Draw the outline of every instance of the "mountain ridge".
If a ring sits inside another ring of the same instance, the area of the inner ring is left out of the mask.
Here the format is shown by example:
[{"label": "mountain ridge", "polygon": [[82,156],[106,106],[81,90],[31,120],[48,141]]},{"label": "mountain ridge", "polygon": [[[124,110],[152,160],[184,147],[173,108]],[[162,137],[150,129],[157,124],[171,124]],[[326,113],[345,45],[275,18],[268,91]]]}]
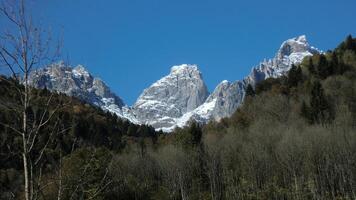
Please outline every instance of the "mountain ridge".
[{"label": "mountain ridge", "polygon": [[305,35],[300,36],[283,41],[274,58],[260,62],[257,66],[251,68],[251,72],[243,79],[230,82],[226,80],[222,81],[211,93],[208,90],[198,66],[194,64],[184,64],[171,67],[170,73],[152,84],[144,90],[132,106],[126,105],[122,99],[110,90],[110,89],[101,79],[94,77],[81,65],[74,67],[67,66],[62,62],[56,63],[41,69],[35,71],[30,75],[31,84],[38,88],[46,88],[52,91],[62,92],[70,96],[74,96],[115,114],[136,124],[145,124],[150,125],[157,129],[166,132],[171,132],[177,127],[183,127],[193,120],[202,123],[206,123],[211,120],[219,120],[222,118],[231,116],[242,103],[245,95],[245,91],[248,84],[255,86],[257,83],[270,77],[275,78],[285,75],[289,70],[293,64],[299,64],[305,57],[320,53],[322,52],[314,47],[309,45]]},{"label": "mountain ridge", "polygon": [[220,83],[210,95],[207,99],[205,103],[200,106],[195,110],[189,113],[184,114],[181,118],[177,120],[177,126],[162,129],[167,132],[173,131],[177,127],[183,127],[192,120],[204,123],[208,122],[210,120],[219,120],[222,118],[231,116],[242,103],[245,95],[245,91],[249,83],[254,86],[259,82],[268,78],[276,78],[285,75],[289,70],[293,64],[299,64],[307,56],[311,56],[322,52],[309,44],[304,34],[287,40],[282,43],[274,58],[261,62],[258,66],[253,67],[249,75],[242,80],[238,80],[230,83],[229,81],[225,80]]}]

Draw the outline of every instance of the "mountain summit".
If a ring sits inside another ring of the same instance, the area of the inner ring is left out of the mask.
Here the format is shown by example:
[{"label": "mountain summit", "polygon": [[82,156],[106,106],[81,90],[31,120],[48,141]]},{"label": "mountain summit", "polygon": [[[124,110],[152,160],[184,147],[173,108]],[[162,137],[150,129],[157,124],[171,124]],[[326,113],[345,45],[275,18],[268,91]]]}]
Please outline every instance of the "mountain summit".
[{"label": "mountain summit", "polygon": [[[312,56],[310,55],[321,53],[319,50],[309,45],[305,35],[302,36],[289,39],[282,43],[274,58],[262,62],[257,66],[252,68],[251,73],[246,78],[231,83],[225,80],[219,84],[205,102],[194,110],[186,113],[180,118],[176,120],[176,126],[180,127],[185,126],[188,122],[193,120],[204,123],[210,120],[219,120],[222,118],[231,116],[242,103],[245,95],[245,91],[249,83],[254,86],[259,82],[271,77],[276,78],[285,75],[290,69],[293,64],[299,64],[307,56]],[[166,128],[163,130],[170,131],[176,127],[172,127]]]},{"label": "mountain summit", "polygon": [[187,112],[192,111],[203,103],[204,103],[209,94],[201,73],[196,65],[182,64],[184,65],[173,66],[171,69],[170,74],[162,78],[143,91],[143,92],[137,100],[133,107],[134,112],[140,122],[146,124],[152,125],[156,128],[161,128],[174,126],[176,123],[176,119],[180,117]]},{"label": "mountain summit", "polygon": [[33,71],[30,75],[30,83],[34,86],[38,88],[46,88],[51,91],[55,91],[59,92],[64,93],[70,96],[74,96],[78,97],[83,100],[91,103],[95,105],[100,106],[104,105],[103,99],[110,99],[115,104],[120,107],[124,106],[122,99],[110,91],[109,87],[101,80],[92,76],[81,64],[73,68],[71,66],[67,66],[64,62],[60,62],[51,65],[47,67]]},{"label": "mountain summit", "polygon": [[44,88],[49,90],[63,93],[69,96],[73,96],[91,104],[102,108],[118,115],[119,117],[128,119],[134,123],[138,123],[138,122],[120,97],[113,93],[110,89],[101,79],[94,77],[86,70],[84,66],[80,65],[73,67],[66,65],[63,61],[53,64],[44,68],[38,69],[32,72],[29,77],[30,84],[37,88],[45,89]]},{"label": "mountain summit", "polygon": [[282,43],[275,57],[271,59],[262,61],[258,66],[254,67],[248,77],[246,77],[245,82],[252,84],[250,85],[254,85],[258,82],[266,79],[272,77],[276,78],[281,76],[285,74],[291,69],[292,64],[299,64],[307,56],[312,56],[310,55],[321,53],[317,48],[310,46],[305,35],[289,39]]},{"label": "mountain summit", "polygon": [[248,84],[254,86],[259,82],[271,77],[276,78],[285,75],[290,69],[293,64],[299,64],[306,56],[321,53],[319,50],[309,45],[305,35],[285,40],[281,45],[274,58],[262,62],[258,65],[252,68],[251,73],[242,80],[231,82],[225,80],[220,83],[210,95],[197,65],[184,64],[171,67],[170,73],[166,76],[155,82],[151,86],[144,90],[132,107],[125,105],[121,98],[114,94],[104,82],[99,79],[92,76],[83,66],[79,65],[74,68],[67,66],[62,62],[51,65],[45,68],[34,71],[30,77],[32,85],[38,88],[46,88],[50,90],[64,93],[68,95],[77,97],[87,102],[100,107],[116,114],[120,117],[137,124],[147,124],[164,131],[168,132],[172,131],[175,127],[183,127],[190,121],[194,120],[202,123],[206,123],[210,120],[219,120],[222,118],[231,116],[243,102],[245,95],[245,91]]}]

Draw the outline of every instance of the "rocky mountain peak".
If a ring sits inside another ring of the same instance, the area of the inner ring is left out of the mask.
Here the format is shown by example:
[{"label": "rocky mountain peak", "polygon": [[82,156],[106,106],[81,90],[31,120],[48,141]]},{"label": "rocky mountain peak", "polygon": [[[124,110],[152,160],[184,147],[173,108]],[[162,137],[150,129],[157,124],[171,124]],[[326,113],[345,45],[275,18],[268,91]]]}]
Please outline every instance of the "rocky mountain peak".
[{"label": "rocky mountain peak", "polygon": [[[289,70],[293,64],[298,64],[306,57],[320,52],[315,48],[310,46],[307,41],[306,36],[302,35],[285,41],[282,44],[275,57],[271,59],[266,59],[257,66],[252,69],[251,74],[241,81],[230,82],[225,80],[219,84],[205,102],[194,110],[185,114],[184,116],[177,120],[177,126],[185,126],[189,121],[193,120],[204,123],[210,120],[220,120],[221,118],[231,116],[243,102],[247,85],[250,84],[253,86],[259,82],[270,77],[276,78],[285,75]],[[165,130],[169,131],[175,129],[173,127]]]},{"label": "rocky mountain peak", "polygon": [[178,65],[171,68],[170,74],[162,78],[153,84],[142,93],[136,102],[133,107],[136,115],[142,123],[147,123],[156,127],[163,127],[170,126],[175,123],[175,119],[180,117],[187,112],[195,109],[205,101],[209,94],[200,72],[196,65],[182,64],[184,65]]},{"label": "rocky mountain peak", "polygon": [[249,84],[254,85],[260,81],[264,80],[271,77],[274,78],[279,77],[286,74],[290,69],[293,64],[297,64],[301,63],[304,58],[315,54],[322,53],[316,48],[310,46],[307,40],[305,35],[289,39],[283,42],[274,58],[261,62],[258,66],[252,68],[250,75],[244,79],[245,83]]},{"label": "rocky mountain peak", "polygon": [[293,54],[300,53],[306,53],[308,52],[313,54],[318,52],[319,51],[315,48],[309,45],[309,44],[305,35],[302,35],[297,37],[289,39],[282,43],[282,44],[279,50],[278,51],[277,56],[280,60],[281,59],[286,56],[289,56]]},{"label": "rocky mountain peak", "polygon": [[179,65],[171,67],[171,71],[170,74],[173,75],[183,74],[188,75],[200,75],[200,72],[197,65],[185,64],[181,64],[183,65]]},{"label": "rocky mountain peak", "polygon": [[231,83],[227,80],[225,80],[221,81],[218,85],[219,86],[225,85],[229,85]]},{"label": "rocky mountain peak", "polygon": [[93,77],[81,64],[73,68],[63,62],[55,63],[42,69],[37,70],[30,75],[30,83],[39,88],[43,88],[64,93],[68,95],[77,97],[87,102],[98,106],[105,110],[111,111],[121,117],[127,119],[136,124],[147,124],[159,129],[169,132],[176,127],[182,127],[192,120],[205,123],[211,120],[219,120],[225,117],[231,116],[242,103],[244,98],[246,89],[248,84],[254,86],[259,82],[271,77],[276,78],[285,75],[289,70],[293,64],[298,64],[307,56],[320,53],[318,49],[310,46],[305,35],[303,35],[284,41],[277,52],[275,57],[270,59],[266,59],[256,66],[252,68],[251,73],[242,80],[231,82],[225,80],[220,83],[210,95],[197,65],[187,64],[178,65],[171,67],[169,74],[163,77],[144,90],[132,107],[126,106],[120,98],[114,94],[106,84],[98,78]]},{"label": "rocky mountain peak", "polygon": [[78,65],[72,69],[73,75],[78,76],[90,77],[91,76],[90,74],[83,65]]},{"label": "rocky mountain peak", "polygon": [[70,96],[74,96],[94,105],[104,108],[108,108],[112,105],[114,105],[118,108],[114,111],[120,116],[121,113],[116,112],[120,109],[125,105],[121,98],[114,94],[110,89],[103,81],[98,78],[93,77],[85,68],[84,66],[80,65],[73,68],[62,61],[61,62],[55,63],[43,68],[35,70],[31,73],[29,78],[30,82],[34,87],[39,88],[46,88],[49,90],[64,93]]},{"label": "rocky mountain peak", "polygon": [[296,39],[296,41],[303,43],[307,43],[307,40],[306,35],[300,35],[302,36],[298,36]]}]

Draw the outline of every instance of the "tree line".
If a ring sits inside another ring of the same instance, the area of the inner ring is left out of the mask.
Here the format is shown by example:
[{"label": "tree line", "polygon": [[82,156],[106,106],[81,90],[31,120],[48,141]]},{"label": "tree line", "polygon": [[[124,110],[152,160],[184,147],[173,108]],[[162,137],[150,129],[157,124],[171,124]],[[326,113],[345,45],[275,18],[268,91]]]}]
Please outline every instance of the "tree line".
[{"label": "tree line", "polygon": [[0,11],[13,27],[15,31],[5,32],[0,39],[0,64],[8,70],[8,76],[0,76],[0,199],[24,199],[28,200],[55,199],[161,199],[184,200],[205,199],[209,200],[236,199],[356,199],[356,158],[356,39],[349,35],[335,50],[305,58],[300,65],[291,67],[289,73],[282,77],[263,81],[255,86],[247,85],[244,103],[231,117],[203,125],[193,122],[185,128],[177,128],[172,134],[163,134],[146,125],[135,125],[116,116],[72,97],[34,88],[29,84],[28,75],[35,68],[53,61],[48,59],[52,53],[56,56],[57,49],[50,49],[51,37],[34,25],[26,11],[25,1],[19,0],[0,5]]},{"label": "tree line", "polygon": [[[44,152],[44,158],[41,162],[41,173],[36,174],[37,184],[43,187],[37,195],[36,199],[101,199],[262,199],[355,199],[356,147],[355,129],[356,121],[356,50],[344,47],[350,40],[346,39],[338,48],[327,53],[306,58],[300,65],[292,67],[286,76],[276,79],[269,79],[249,88],[243,105],[229,118],[203,125],[192,122],[188,127],[176,129],[172,134],[157,133],[151,127],[133,125],[99,109],[62,94],[56,94],[52,97],[55,105],[66,105],[58,113],[58,117],[45,128],[41,130],[38,144],[41,148],[50,136],[55,124],[59,119],[65,131],[57,133]],[[1,177],[2,198],[11,197],[12,193],[17,199],[21,199],[23,194],[22,184],[21,149],[16,149],[19,138],[14,136],[10,129],[1,127]],[[33,102],[28,114],[30,119],[35,118],[44,101],[53,93],[45,90],[32,90]],[[6,81],[1,81],[0,87],[2,102],[15,103],[18,98]],[[1,121],[16,122],[14,114],[1,109]],[[332,70],[325,72],[316,72],[312,69],[322,68],[318,64],[330,65]],[[331,64],[336,57],[343,67],[340,72],[340,66]],[[40,148],[34,151],[35,156],[41,153]],[[320,61],[324,56],[326,61]]]}]

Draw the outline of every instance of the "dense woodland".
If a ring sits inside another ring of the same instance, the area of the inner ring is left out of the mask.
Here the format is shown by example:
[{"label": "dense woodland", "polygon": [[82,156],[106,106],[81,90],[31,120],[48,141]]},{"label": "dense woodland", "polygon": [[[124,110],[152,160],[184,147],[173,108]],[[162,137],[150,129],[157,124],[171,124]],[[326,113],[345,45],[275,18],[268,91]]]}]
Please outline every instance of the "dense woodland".
[{"label": "dense woodland", "polygon": [[[34,158],[40,155],[42,159],[33,163],[34,171],[34,199],[170,199],[174,200],[203,199],[211,200],[232,199],[356,199],[356,39],[349,36],[335,50],[307,58],[298,66],[294,66],[286,76],[276,79],[268,79],[260,83],[256,87],[248,86],[244,103],[232,117],[202,125],[192,122],[190,126],[167,134],[156,132],[152,127],[134,125],[77,99],[45,90],[31,89],[31,105],[28,109],[29,121],[38,121],[41,117],[41,113],[53,114],[48,124],[41,128],[30,156]],[[23,199],[23,185],[20,137],[11,127],[20,126],[21,120],[16,112],[21,100],[17,90],[22,87],[13,79],[0,77],[0,199]],[[46,108],[50,112],[42,112]]]},{"label": "dense woodland", "polygon": [[[143,143],[146,139],[152,143],[156,143],[158,134],[152,127],[146,126],[139,126],[118,118],[117,116],[74,98],[61,94],[52,93],[47,90],[39,90],[33,89],[31,93],[32,105],[27,111],[30,117],[29,122],[34,122],[39,121],[43,113],[47,115],[55,113],[48,124],[40,130],[36,143],[33,158],[42,153],[43,147],[46,146],[44,153],[44,160],[34,166],[43,169],[45,173],[51,173],[58,170],[59,164],[62,158],[73,153],[82,148],[89,148],[94,149],[103,147],[112,153],[114,152],[118,153],[131,143]],[[21,157],[21,135],[16,134],[10,127],[20,127],[22,122],[19,117],[20,104],[21,98],[18,94],[17,88],[22,87],[15,81],[4,77],[0,77],[0,139],[0,186],[2,195],[8,196],[5,191],[12,191],[15,195],[17,190],[21,191],[21,172],[22,168]],[[50,112],[44,112],[47,108]]]}]

